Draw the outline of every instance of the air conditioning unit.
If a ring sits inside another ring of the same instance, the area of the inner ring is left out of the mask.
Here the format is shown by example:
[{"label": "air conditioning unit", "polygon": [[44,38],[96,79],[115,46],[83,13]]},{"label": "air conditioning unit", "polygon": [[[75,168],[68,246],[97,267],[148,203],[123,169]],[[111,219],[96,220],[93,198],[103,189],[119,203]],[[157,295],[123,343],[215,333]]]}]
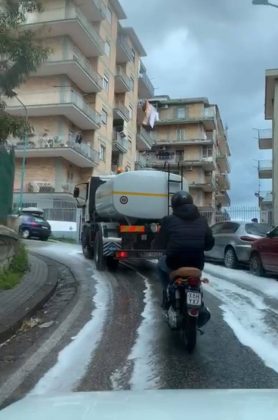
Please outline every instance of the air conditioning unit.
[{"label": "air conditioning unit", "polygon": [[55,192],[55,188],[52,184],[48,182],[38,181],[34,181],[29,183],[28,188],[30,191],[31,192]]}]

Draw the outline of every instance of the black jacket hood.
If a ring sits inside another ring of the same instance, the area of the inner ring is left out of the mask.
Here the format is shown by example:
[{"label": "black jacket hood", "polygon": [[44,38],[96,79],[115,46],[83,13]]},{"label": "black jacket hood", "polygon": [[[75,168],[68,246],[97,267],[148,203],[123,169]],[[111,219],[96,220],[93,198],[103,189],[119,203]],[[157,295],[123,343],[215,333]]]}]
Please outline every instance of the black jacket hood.
[{"label": "black jacket hood", "polygon": [[200,217],[200,214],[197,207],[195,205],[191,204],[185,204],[173,210],[173,214],[176,216],[181,218],[185,220],[195,220]]}]

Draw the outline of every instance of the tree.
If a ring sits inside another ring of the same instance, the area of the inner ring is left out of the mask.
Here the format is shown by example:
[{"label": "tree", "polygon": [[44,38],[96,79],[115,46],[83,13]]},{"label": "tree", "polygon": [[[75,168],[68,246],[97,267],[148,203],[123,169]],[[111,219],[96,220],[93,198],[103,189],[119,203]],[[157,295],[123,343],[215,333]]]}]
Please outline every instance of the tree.
[{"label": "tree", "polygon": [[[26,20],[26,12],[41,11],[41,6],[38,0],[0,0],[1,11],[0,12],[0,94],[9,97],[15,96],[14,89],[22,84],[26,79],[30,73],[34,72],[47,57],[48,53],[48,49],[42,47],[32,31],[22,30],[21,26]],[[9,135],[22,137],[22,133],[31,130],[31,128],[24,118],[9,116],[5,110],[6,104],[1,95],[0,97],[0,144],[5,142]]]}]

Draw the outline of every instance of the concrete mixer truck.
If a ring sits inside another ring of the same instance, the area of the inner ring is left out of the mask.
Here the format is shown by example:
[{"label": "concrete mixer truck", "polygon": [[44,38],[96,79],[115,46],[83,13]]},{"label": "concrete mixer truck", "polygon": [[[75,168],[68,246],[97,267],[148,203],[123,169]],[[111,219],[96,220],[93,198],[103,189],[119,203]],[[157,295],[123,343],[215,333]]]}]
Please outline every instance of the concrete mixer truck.
[{"label": "concrete mixer truck", "polygon": [[126,172],[118,175],[108,176],[93,176],[88,183],[77,185],[74,190],[74,196],[82,209],[81,243],[84,255],[88,258],[94,258],[98,270],[102,270],[106,267],[114,269],[121,260],[154,258],[159,255],[158,251],[152,251],[152,242],[159,229],[161,219],[171,213],[170,201],[172,195],[182,189],[189,190],[182,176],[171,173],[152,170],[143,170]]}]

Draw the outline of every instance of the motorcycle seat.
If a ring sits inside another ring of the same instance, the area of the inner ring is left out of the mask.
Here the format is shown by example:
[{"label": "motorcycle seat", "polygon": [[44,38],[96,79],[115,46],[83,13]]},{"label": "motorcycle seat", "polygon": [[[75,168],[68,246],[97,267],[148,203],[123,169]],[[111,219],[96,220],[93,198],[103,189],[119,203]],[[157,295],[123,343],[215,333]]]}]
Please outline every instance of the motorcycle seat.
[{"label": "motorcycle seat", "polygon": [[201,278],[202,274],[202,273],[199,269],[192,267],[182,267],[170,273],[170,278],[172,282],[178,278],[183,278],[194,277]]}]

